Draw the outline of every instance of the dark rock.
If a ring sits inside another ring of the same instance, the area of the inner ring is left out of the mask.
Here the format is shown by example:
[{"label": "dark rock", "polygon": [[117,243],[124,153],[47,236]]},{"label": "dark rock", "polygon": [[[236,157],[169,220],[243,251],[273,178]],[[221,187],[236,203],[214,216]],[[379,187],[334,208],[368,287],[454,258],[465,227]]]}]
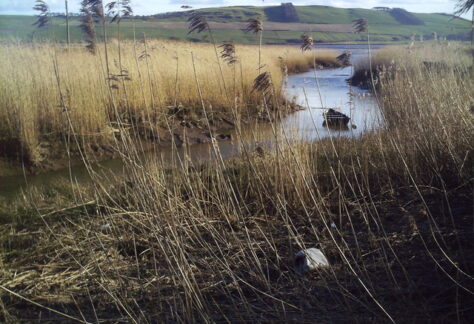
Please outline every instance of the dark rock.
[{"label": "dark rock", "polygon": [[324,119],[323,125],[324,127],[345,126],[347,127],[347,125],[350,120],[350,118],[346,115],[333,109],[329,109],[326,113],[323,114],[325,121]]}]

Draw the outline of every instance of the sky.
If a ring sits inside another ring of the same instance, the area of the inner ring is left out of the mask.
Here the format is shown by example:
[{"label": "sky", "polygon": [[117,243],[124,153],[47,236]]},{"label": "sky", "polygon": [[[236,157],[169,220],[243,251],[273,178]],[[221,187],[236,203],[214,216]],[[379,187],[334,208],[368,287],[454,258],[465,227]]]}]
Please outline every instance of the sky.
[{"label": "sky", "polygon": [[[130,0],[135,14],[140,15],[146,15],[174,11],[180,11],[182,5],[192,6],[194,8],[201,8],[223,6],[247,5],[260,6],[278,5],[282,2],[291,2],[295,5],[324,5],[347,8],[371,8],[377,6],[398,7],[414,12],[436,12],[453,13],[456,1],[454,0],[431,0],[428,2],[424,0],[417,1],[403,0],[386,1],[380,0],[321,0],[317,1],[299,0],[285,0],[281,1],[263,0]],[[35,0],[0,0],[0,14],[19,14],[30,15],[35,13],[32,9]],[[52,12],[64,12],[64,0],[45,0],[48,4]],[[78,12],[80,0],[69,0],[70,12]],[[470,13],[464,17],[470,19]],[[105,3],[110,1],[104,0]]]}]

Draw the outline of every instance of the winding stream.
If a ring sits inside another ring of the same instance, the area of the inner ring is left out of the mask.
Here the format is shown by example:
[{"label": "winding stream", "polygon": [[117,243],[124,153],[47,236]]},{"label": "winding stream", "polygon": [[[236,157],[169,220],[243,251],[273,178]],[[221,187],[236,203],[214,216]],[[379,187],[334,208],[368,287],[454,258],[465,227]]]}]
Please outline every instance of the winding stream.
[{"label": "winding stream", "polygon": [[[288,137],[292,140],[314,141],[329,136],[336,136],[357,137],[367,131],[379,127],[381,120],[377,102],[368,91],[348,86],[346,79],[352,75],[352,66],[343,68],[311,71],[305,73],[289,76],[285,84],[285,90],[286,96],[305,108],[287,116],[277,126],[277,134]],[[34,175],[5,177],[0,180],[0,199],[11,199],[16,197],[25,189],[31,186],[41,186],[46,187],[61,179],[73,179],[78,182],[86,182],[90,180],[90,176],[84,166],[79,165],[71,168]],[[235,156],[241,152],[241,143],[252,149],[257,146],[269,147],[274,139],[274,131],[271,124],[261,124],[247,125],[243,130],[242,143],[238,142],[237,136],[233,136],[231,141],[219,142],[220,153],[224,159]],[[352,118],[347,130],[323,128],[323,108],[335,108]],[[211,144],[196,144],[187,148],[189,156],[193,161],[207,161],[215,159]],[[352,62],[367,58],[367,49],[360,45],[326,45],[325,48],[332,48],[340,51],[347,50],[352,52]],[[120,158],[101,162],[96,165],[97,170],[107,170],[117,174],[123,172],[123,164]],[[163,161],[168,162],[184,155],[184,148],[174,149],[170,148],[160,149],[159,155]],[[376,45],[373,50],[377,50]]]}]

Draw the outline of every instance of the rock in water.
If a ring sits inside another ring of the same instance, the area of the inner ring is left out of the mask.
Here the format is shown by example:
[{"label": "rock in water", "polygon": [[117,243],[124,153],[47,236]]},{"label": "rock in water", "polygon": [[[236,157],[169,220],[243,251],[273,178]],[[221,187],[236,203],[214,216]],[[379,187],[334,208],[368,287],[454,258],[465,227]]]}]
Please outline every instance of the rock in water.
[{"label": "rock in water", "polygon": [[295,266],[296,270],[300,273],[304,273],[323,267],[329,266],[329,263],[327,259],[320,249],[314,248],[310,248],[308,249],[299,251],[295,257]]},{"label": "rock in water", "polygon": [[331,108],[326,112],[323,115],[324,118],[323,127],[348,126],[347,125],[350,119],[348,116]]}]

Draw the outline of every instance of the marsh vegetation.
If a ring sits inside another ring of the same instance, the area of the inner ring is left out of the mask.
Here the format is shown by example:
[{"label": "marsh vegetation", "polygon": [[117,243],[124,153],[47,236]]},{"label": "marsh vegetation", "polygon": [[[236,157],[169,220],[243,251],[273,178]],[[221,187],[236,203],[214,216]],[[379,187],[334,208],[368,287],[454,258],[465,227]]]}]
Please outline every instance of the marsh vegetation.
[{"label": "marsh vegetation", "polygon": [[[215,164],[195,163],[185,156],[170,167],[155,157],[141,158],[147,138],[135,130],[144,125],[165,125],[174,114],[185,121],[192,116],[212,135],[217,118],[229,120],[236,129],[236,136],[242,136],[240,122],[247,113],[251,119],[261,117],[274,126],[279,116],[292,112],[291,103],[281,98],[281,84],[286,70],[298,72],[317,65],[334,64],[339,53],[308,49],[303,55],[299,49],[251,46],[235,46],[238,63],[228,65],[212,45],[148,41],[143,44],[121,43],[120,62],[109,61],[112,77],[106,78],[104,52],[92,57],[86,50],[72,47],[68,53],[55,45],[10,45],[1,47],[2,72],[0,102],[3,137],[17,138],[34,161],[36,145],[46,136],[65,140],[65,146],[84,153],[84,142],[106,140],[123,160],[125,174],[91,172],[92,181],[86,185],[70,180],[45,189],[30,189],[13,202],[3,203],[0,219],[0,320],[12,323],[24,320],[151,323],[160,322],[424,322],[469,322],[474,320],[473,297],[474,285],[473,204],[474,80],[471,52],[465,46],[442,43],[417,43],[411,46],[388,47],[378,52],[367,66],[355,67],[369,82],[381,110],[383,127],[356,137],[331,137],[311,142],[291,142],[286,133],[276,132],[272,148],[243,149],[240,156],[226,160],[221,157],[218,142],[211,140]],[[331,266],[303,275],[294,271],[294,254],[306,247],[319,247],[327,257]],[[429,68],[422,62],[439,62],[443,68]],[[87,166],[90,162],[86,154],[79,155]],[[111,45],[109,56],[119,57]]]},{"label": "marsh vegetation", "polygon": [[[224,60],[217,65],[214,46],[209,44],[197,44],[167,41],[148,41],[143,37],[140,42],[124,42],[112,41],[108,48],[108,62],[102,46],[96,46],[97,55],[92,55],[82,47],[74,46],[68,51],[63,47],[52,44],[7,44],[0,47],[1,66],[4,72],[0,78],[0,153],[8,157],[21,158],[29,165],[48,168],[47,159],[65,159],[57,151],[65,147],[56,148],[45,157],[45,148],[65,139],[72,139],[72,134],[81,144],[82,148],[91,151],[90,146],[97,147],[113,144],[120,131],[128,130],[128,134],[146,139],[157,139],[167,144],[171,142],[170,131],[183,121],[207,128],[204,118],[204,108],[209,110],[208,119],[219,127],[229,127],[222,119],[235,122],[270,118],[260,102],[258,91],[253,91],[254,81],[258,74],[258,47],[237,45],[235,49],[235,62],[228,64]],[[265,70],[271,77],[274,101],[268,102],[268,106],[274,111],[275,105],[286,106],[281,92],[282,74],[308,71],[314,64],[314,56],[309,53],[302,54],[297,48],[272,46],[262,46],[260,59]],[[336,67],[342,65],[336,61],[337,51],[323,50],[316,55],[316,65]],[[223,48],[217,48],[218,56],[222,55]]]}]

